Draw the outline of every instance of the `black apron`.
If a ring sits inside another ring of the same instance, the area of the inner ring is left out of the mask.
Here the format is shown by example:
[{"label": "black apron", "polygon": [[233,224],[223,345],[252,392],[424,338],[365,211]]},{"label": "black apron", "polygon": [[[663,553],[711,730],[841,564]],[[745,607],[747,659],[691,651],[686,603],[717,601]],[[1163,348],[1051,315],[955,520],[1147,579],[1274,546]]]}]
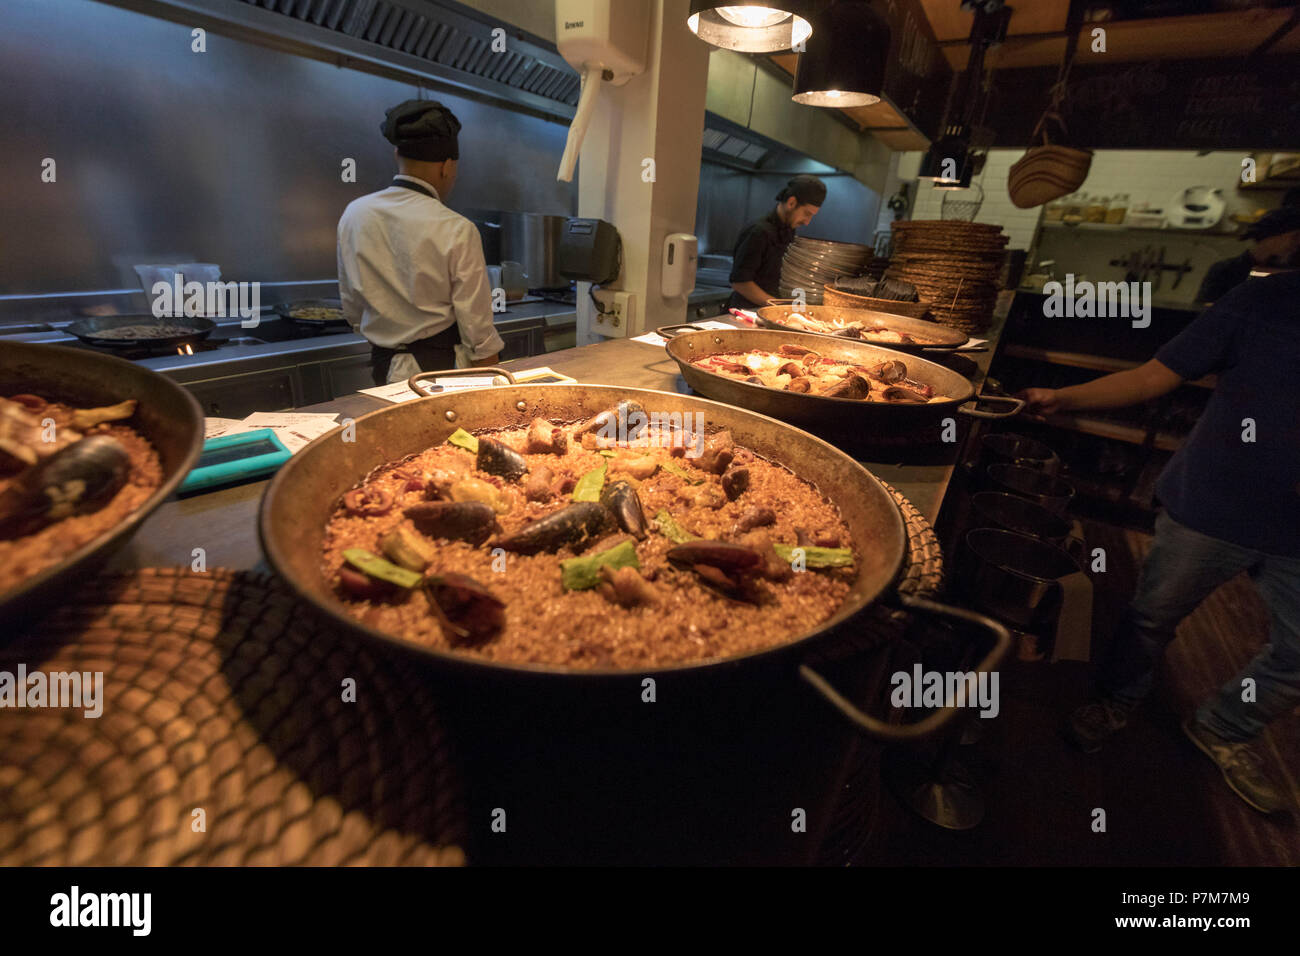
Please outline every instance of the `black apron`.
[{"label": "black apron", "polygon": [[[394,349],[371,345],[371,364],[372,378],[376,386],[385,385],[394,356],[400,352],[407,352],[413,355],[421,370],[435,371],[455,368],[456,361],[455,347],[460,343],[459,326],[455,324],[432,336],[402,345]],[[437,198],[432,192],[420,184],[395,177],[391,185],[409,189],[432,198]]]}]

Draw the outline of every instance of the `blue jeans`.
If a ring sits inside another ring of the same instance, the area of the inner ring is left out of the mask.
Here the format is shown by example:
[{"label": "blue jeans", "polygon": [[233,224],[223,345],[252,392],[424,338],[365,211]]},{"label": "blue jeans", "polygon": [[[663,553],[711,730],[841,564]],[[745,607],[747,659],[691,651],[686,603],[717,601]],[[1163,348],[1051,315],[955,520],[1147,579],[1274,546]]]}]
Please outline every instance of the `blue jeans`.
[{"label": "blue jeans", "polygon": [[[1250,575],[1270,612],[1271,624],[1268,644],[1240,672],[1197,709],[1197,722],[1225,739],[1243,741],[1257,737],[1271,720],[1300,704],[1300,559],[1266,554],[1199,533],[1161,512],[1156,521],[1153,547],[1142,570],[1125,629],[1118,634],[1103,665],[1100,678],[1101,690],[1130,705],[1149,694],[1159,659],[1175,635],[1176,628],[1212,591],[1244,570]],[[1254,701],[1242,701],[1246,679],[1254,681]]]}]

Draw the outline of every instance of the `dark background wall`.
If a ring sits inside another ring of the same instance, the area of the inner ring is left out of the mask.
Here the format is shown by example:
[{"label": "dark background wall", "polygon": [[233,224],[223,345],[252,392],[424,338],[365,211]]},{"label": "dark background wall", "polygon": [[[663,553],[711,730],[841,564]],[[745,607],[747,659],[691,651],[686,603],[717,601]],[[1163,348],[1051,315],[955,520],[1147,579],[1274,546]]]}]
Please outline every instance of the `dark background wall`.
[{"label": "dark background wall", "polygon": [[[1300,54],[1281,54],[1247,58],[1153,61],[1072,68],[1063,113],[1072,143],[1094,149],[1199,149],[1290,150],[1300,145]],[[988,125],[996,130],[996,146],[1023,146],[1030,142],[1033,129],[1047,104],[1057,68],[997,71],[994,75],[994,86],[988,110]]]}]

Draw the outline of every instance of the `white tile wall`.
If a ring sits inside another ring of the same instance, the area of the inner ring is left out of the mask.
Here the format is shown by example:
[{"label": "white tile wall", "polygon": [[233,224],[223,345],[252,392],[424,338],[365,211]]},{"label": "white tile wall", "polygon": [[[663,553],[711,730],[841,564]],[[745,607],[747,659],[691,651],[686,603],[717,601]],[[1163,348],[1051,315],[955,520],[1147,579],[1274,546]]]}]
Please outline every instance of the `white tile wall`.
[{"label": "white tile wall", "polygon": [[1196,152],[1144,150],[1100,150],[1095,153],[1089,176],[1081,190],[1091,195],[1109,197],[1121,192],[1128,193],[1132,204],[1145,202],[1154,208],[1168,209],[1174,196],[1190,186],[1209,186],[1221,189],[1227,204],[1226,216],[1238,212],[1248,212],[1260,207],[1271,208],[1279,204],[1282,193],[1272,190],[1241,191],[1237,189],[1242,169],[1242,160],[1247,154],[1241,151],[1218,151],[1199,156]]},{"label": "white tile wall", "polygon": [[[1008,249],[1028,249],[1033,241],[1041,214],[1041,208],[1022,210],[1013,205],[1007,192],[1006,183],[1009,167],[1023,154],[1023,150],[991,150],[983,172],[972,181],[984,191],[983,201],[975,222],[1001,225],[1009,238]],[[934,189],[932,181],[918,181],[919,189],[913,206],[912,219],[940,219],[943,199],[947,191]],[[915,162],[906,154],[900,161],[900,167],[907,169],[915,168]]]},{"label": "white tile wall", "polygon": [[[1153,208],[1168,208],[1175,195],[1189,186],[1206,185],[1221,189],[1227,204],[1225,216],[1279,205],[1282,193],[1275,190],[1237,190],[1244,152],[1218,151],[1199,156],[1196,152],[1143,150],[1097,150],[1081,192],[1108,197],[1128,192],[1131,209],[1144,201]],[[1110,260],[1151,245],[1167,247],[1167,261],[1175,263],[1190,259],[1194,272],[1183,277],[1175,291],[1170,275],[1161,291],[1170,300],[1191,301],[1209,263],[1238,253],[1245,247],[1231,238],[1183,234],[1079,232],[1052,230],[1042,233],[1036,259],[1055,258],[1058,275],[1070,271],[1100,279],[1121,279],[1124,269],[1109,266]],[[1030,249],[1035,241],[1042,209],[1019,210],[1011,202],[1005,186],[1009,167],[1023,155],[1024,149],[991,149],[984,171],[974,180],[984,191],[984,200],[975,221],[1002,225],[1010,240],[1007,248]],[[932,182],[912,180],[918,187],[911,219],[940,219],[944,190],[934,190]],[[899,153],[894,169],[899,176],[914,178],[922,153]]]}]

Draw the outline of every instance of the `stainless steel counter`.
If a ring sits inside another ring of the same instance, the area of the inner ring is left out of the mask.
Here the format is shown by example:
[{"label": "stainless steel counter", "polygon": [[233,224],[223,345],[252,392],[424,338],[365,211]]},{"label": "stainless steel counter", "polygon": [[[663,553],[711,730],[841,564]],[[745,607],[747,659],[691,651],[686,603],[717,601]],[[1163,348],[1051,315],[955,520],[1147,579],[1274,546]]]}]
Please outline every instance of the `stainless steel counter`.
[{"label": "stainless steel counter", "polygon": [[[371,385],[368,341],[350,330],[314,335],[273,315],[265,315],[255,327],[244,328],[238,319],[222,320],[209,338],[213,341],[247,338],[268,340],[253,344],[224,344],[216,348],[195,350],[194,354],[173,354],[134,358],[139,364],[169,376],[193,392],[209,417],[241,418],[253,412],[289,409],[330,401]],[[520,359],[545,354],[550,335],[552,342],[576,325],[576,307],[560,302],[530,301],[514,304],[494,316],[494,322],[505,343],[502,360]],[[0,344],[7,340],[81,346],[77,339],[64,331],[73,314],[46,314],[26,327],[18,326],[0,334]],[[718,314],[729,290],[706,286],[691,293],[686,319]]]}]

